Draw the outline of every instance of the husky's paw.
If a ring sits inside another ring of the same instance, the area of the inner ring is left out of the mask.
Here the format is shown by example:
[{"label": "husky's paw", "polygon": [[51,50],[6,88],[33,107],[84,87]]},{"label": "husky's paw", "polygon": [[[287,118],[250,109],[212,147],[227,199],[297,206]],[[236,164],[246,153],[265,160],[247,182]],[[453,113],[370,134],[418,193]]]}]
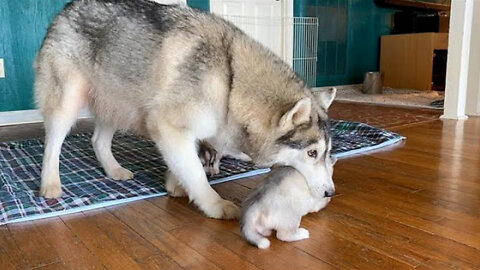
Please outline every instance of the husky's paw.
[{"label": "husky's paw", "polygon": [[257,243],[257,247],[260,249],[266,249],[270,247],[270,241],[268,239],[264,238],[262,239]]},{"label": "husky's paw", "polygon": [[40,189],[39,195],[48,199],[53,198],[58,198],[62,196],[62,192],[61,185],[59,184],[51,184],[49,185],[42,185]]},{"label": "husky's paw", "polygon": [[181,185],[176,177],[170,172],[172,171],[167,171],[165,175],[165,188],[170,196],[173,197],[186,197],[187,195],[186,191],[185,190]]},{"label": "husky's paw", "polygon": [[246,154],[242,152],[241,152],[233,158],[246,162],[251,162],[252,160],[252,158]]},{"label": "husky's paw", "polygon": [[129,170],[122,167],[119,167],[112,170],[107,172],[108,177],[109,177],[115,180],[128,180],[133,178],[134,176],[134,174]]},{"label": "husky's paw", "polygon": [[237,206],[232,202],[227,200],[221,199],[219,199],[219,200],[205,208],[204,209],[205,214],[209,217],[211,218],[220,219],[237,219],[239,218],[241,213],[239,207]]}]

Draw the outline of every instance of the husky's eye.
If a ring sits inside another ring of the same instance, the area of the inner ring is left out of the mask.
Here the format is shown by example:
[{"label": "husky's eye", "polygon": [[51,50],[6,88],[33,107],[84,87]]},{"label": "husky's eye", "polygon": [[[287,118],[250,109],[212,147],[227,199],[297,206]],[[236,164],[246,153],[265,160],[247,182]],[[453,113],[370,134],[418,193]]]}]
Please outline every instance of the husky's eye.
[{"label": "husky's eye", "polygon": [[316,158],[317,156],[317,151],[315,150],[309,150],[307,153],[309,157]]}]

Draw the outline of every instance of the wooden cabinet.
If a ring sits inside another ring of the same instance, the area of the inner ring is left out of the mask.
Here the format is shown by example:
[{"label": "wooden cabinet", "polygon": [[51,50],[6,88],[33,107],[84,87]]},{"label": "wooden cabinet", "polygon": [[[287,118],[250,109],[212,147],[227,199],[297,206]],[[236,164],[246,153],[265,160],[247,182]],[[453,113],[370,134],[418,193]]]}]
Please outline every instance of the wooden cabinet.
[{"label": "wooden cabinet", "polygon": [[381,37],[380,69],[383,75],[384,86],[403,89],[432,90],[433,70],[435,50],[447,50],[448,46],[448,33],[414,33],[412,34],[386,35]]}]

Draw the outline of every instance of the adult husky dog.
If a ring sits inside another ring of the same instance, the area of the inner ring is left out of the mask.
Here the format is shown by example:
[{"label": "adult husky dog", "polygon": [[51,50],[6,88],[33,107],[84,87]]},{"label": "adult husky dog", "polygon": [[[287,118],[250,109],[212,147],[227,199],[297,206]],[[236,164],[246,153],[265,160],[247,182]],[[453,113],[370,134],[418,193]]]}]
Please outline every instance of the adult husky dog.
[{"label": "adult husky dog", "polygon": [[111,141],[115,130],[128,130],[149,136],[157,145],[171,172],[167,181],[169,186],[185,192],[208,217],[229,219],[239,217],[240,211],[234,204],[221,198],[209,185],[196,149],[198,140],[207,140],[221,153],[246,153],[258,166],[270,166],[274,164],[291,165],[305,176],[313,193],[319,196],[331,196],[334,191],[326,111],[334,96],[334,91],[322,92],[317,102],[311,92],[290,68],[277,57],[231,24],[213,15],[186,8],[162,5],[145,0],[75,0],[64,8],[50,26],[36,59],[35,68],[36,72],[35,91],[36,101],[44,116],[46,131],[45,150],[42,170],[40,195],[49,198],[62,196],[59,172],[59,155],[64,138],[75,121],[78,111],[86,105],[95,116],[96,126],[92,141],[96,156],[110,178],[124,180],[132,178],[134,174],[120,165],[111,153]]}]

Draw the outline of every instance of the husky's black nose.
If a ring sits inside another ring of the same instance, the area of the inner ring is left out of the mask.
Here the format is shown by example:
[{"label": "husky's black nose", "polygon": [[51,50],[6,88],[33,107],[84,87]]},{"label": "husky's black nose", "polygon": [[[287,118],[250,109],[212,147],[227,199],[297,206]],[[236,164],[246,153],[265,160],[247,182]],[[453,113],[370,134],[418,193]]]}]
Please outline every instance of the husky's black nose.
[{"label": "husky's black nose", "polygon": [[325,191],[324,196],[325,197],[333,197],[335,195],[335,191],[333,190],[329,190],[331,191]]}]

